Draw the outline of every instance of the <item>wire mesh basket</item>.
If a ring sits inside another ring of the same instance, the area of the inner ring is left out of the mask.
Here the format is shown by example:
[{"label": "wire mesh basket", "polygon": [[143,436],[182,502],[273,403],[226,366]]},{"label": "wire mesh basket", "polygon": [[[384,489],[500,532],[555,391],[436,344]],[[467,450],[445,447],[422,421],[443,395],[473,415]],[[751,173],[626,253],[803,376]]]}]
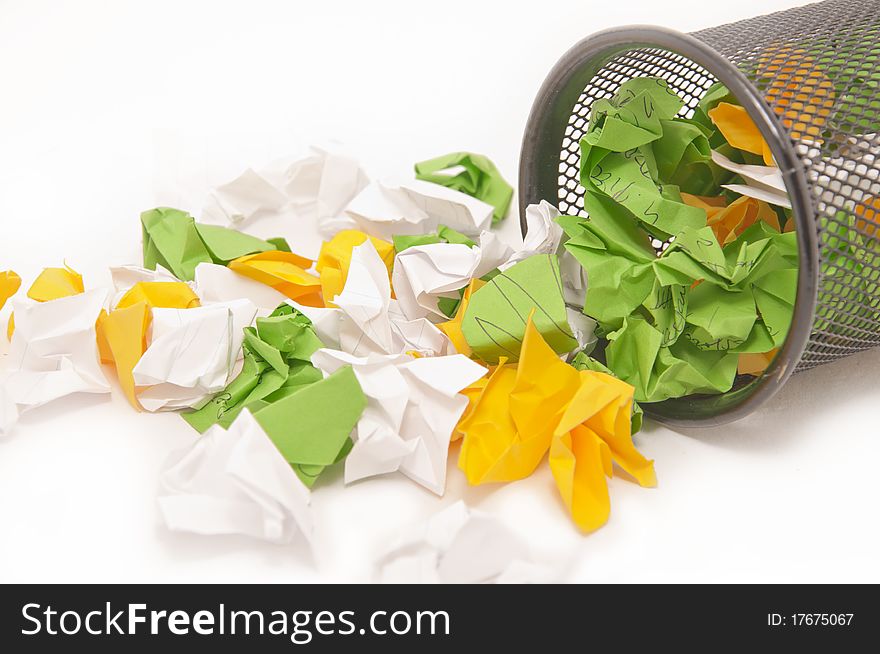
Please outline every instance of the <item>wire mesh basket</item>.
[{"label": "wire mesh basket", "polygon": [[563,214],[583,214],[583,187],[579,185],[580,140],[587,128],[593,101],[612,97],[623,83],[635,77],[662,77],[685,101],[680,117],[691,117],[704,94],[716,81],[724,84],[745,108],[765,138],[780,169],[791,202],[798,240],[799,268],[796,303],[787,340],[762,376],[738,376],[732,390],[720,395],[695,395],[644,405],[648,415],[668,424],[687,426],[720,424],[744,417],[777,392],[791,374],[880,345],[880,55],[880,0],[828,0],[822,2],[687,34],[650,26],[633,26],[601,32],[578,43],[555,65],[536,97],[524,135],[519,177],[521,217],[527,205],[544,200],[556,203]]}]

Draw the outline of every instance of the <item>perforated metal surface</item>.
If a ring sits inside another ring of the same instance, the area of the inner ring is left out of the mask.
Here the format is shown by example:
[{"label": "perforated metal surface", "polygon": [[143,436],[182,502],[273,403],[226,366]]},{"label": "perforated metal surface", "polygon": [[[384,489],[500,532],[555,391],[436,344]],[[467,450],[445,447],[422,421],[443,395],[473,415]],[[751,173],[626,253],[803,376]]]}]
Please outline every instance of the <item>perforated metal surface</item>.
[{"label": "perforated metal surface", "polygon": [[[787,184],[801,180],[795,211],[796,228],[817,234],[806,261],[802,255],[802,275],[818,275],[818,280],[800,284],[798,303],[814,303],[815,312],[800,310],[800,319],[810,324],[805,348],[791,349],[776,379],[781,384],[794,367],[806,369],[880,344],[880,136],[880,1],[831,0],[701,31],[691,35],[703,44],[664,29],[626,28],[585,40],[566,55],[547,79],[534,108],[525,139],[520,179],[522,204],[556,196],[562,213],[583,213],[583,189],[579,184],[579,142],[587,126],[593,101],[612,97],[623,82],[634,77],[661,76],[686,101],[680,116],[690,117],[703,94],[719,78],[741,78],[730,66],[743,73],[742,90],[771,109],[758,112],[774,133],[770,145],[780,162],[779,151],[792,170],[781,164]],[[557,152],[558,177],[553,181],[537,168],[547,165],[551,151]],[[624,37],[639,37],[623,48]],[[808,286],[815,298],[801,296]]]},{"label": "perforated metal surface", "polygon": [[743,71],[781,119],[802,161],[814,202],[814,218],[819,238],[820,279],[813,332],[797,369],[806,369],[880,344],[880,182],[880,140],[876,134],[880,129],[880,1],[832,0],[694,33]]}]

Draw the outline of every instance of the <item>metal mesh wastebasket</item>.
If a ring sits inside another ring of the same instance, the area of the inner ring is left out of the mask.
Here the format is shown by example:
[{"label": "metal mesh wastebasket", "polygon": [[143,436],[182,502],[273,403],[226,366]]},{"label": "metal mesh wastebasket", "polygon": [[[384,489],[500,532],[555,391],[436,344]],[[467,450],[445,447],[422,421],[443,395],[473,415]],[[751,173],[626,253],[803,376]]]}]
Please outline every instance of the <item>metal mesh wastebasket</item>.
[{"label": "metal mesh wastebasket", "polygon": [[521,216],[527,205],[544,199],[557,204],[563,214],[583,214],[583,189],[579,183],[579,143],[588,125],[592,102],[612,97],[623,82],[636,77],[662,77],[686,102],[679,116],[690,117],[705,92],[717,81],[726,85],[754,120],[780,168],[789,195],[798,238],[799,276],[792,323],[786,342],[762,376],[738,376],[731,391],[720,395],[696,395],[645,405],[646,412],[660,421],[684,426],[720,424],[744,417],[773,395],[790,375],[880,344],[880,55],[880,0],[830,0],[688,34],[645,25],[603,31],[576,44],[554,67],[537,95],[524,135],[519,178]]}]

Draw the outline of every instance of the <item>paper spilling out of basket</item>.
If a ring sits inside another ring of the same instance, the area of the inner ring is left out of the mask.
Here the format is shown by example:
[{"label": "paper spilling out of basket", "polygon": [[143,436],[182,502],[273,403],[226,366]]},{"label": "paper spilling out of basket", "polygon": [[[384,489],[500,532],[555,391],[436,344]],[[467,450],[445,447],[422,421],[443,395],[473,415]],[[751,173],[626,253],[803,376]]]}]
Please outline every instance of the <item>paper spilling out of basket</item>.
[{"label": "paper spilling out of basket", "polygon": [[[161,207],[142,213],[143,267],[116,268],[109,301],[101,301],[90,327],[96,358],[112,366],[127,398],[137,409],[180,410],[204,440],[165,477],[168,525],[203,533],[246,533],[285,543],[304,523],[306,495],[278,492],[277,484],[312,488],[332,465],[342,464],[346,483],[398,472],[440,496],[444,493],[450,441],[462,440],[459,466],[472,485],[527,478],[546,458],[563,502],[580,530],[599,528],[610,516],[609,477],[615,462],[643,487],[656,484],[653,463],[638,453],[631,436],[641,423],[637,404],[700,392],[728,391],[738,370],[751,372],[785,340],[796,281],[795,236],[780,229],[788,222],[784,184],[760,135],[722,87],[710,91],[692,119],[679,118],[684,102],[659,78],[626,81],[615,97],[596,101],[581,146],[585,217],[563,216],[548,202],[526,208],[527,233],[521,242],[508,243],[491,229],[508,211],[513,191],[489,159],[461,151],[417,163],[413,179],[371,181],[355,161],[335,149],[316,149],[303,158],[250,170],[212,191],[199,221],[184,210]],[[53,303],[64,297],[87,297],[81,277],[68,269],[51,269],[28,292],[34,302]],[[187,507],[203,495],[229,515],[200,522]],[[5,391],[0,403],[11,416],[29,405]],[[441,549],[415,558],[420,566],[455,558]],[[256,477],[241,462],[266,458]],[[4,277],[5,296],[18,290],[14,276]],[[461,578],[488,579],[500,575],[470,571]],[[34,332],[25,312],[21,340]],[[78,363],[64,360],[56,365],[66,373]],[[444,580],[459,574],[435,570],[432,574]]]},{"label": "paper spilling out of basket", "polygon": [[[201,220],[178,208],[160,207],[142,213],[143,265],[117,266],[110,271],[111,287],[86,290],[81,276],[69,267],[45,270],[30,287],[27,302],[12,300],[20,322],[13,338],[15,388],[4,382],[0,396],[4,431],[22,411],[74,392],[108,392],[115,381],[134,409],[178,411],[201,436],[192,449],[177,456],[163,477],[162,512],[170,528],[205,534],[238,533],[287,543],[298,530],[308,533],[307,493],[332,465],[343,464],[345,484],[396,471],[439,496],[445,492],[450,442],[462,440],[462,465],[473,484],[527,477],[547,454],[563,501],[580,529],[593,530],[606,521],[611,506],[604,480],[616,459],[645,485],[653,484],[652,464],[638,456],[631,441],[635,413],[632,387],[602,371],[572,367],[566,360],[587,354],[597,343],[597,322],[576,310],[588,285],[585,271],[566,248],[558,211],[546,202],[526,208],[527,233],[522,241],[507,242],[490,229],[507,213],[513,191],[487,157],[460,152],[415,164],[416,179],[370,183],[356,164],[330,152],[317,151],[304,160],[273,170],[250,171],[213,192]],[[10,272],[2,277],[3,301],[16,293],[21,281]],[[324,235],[316,245],[296,236],[308,225]],[[464,576],[484,579],[498,575],[471,571]],[[510,578],[526,576],[528,565]]]}]

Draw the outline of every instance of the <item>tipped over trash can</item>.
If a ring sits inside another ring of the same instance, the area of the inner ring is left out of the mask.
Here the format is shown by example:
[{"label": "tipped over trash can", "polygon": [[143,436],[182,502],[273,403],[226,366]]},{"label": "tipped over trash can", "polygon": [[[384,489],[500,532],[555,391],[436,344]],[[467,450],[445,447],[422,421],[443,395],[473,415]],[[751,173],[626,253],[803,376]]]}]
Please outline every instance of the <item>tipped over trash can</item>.
[{"label": "tipped over trash can", "polygon": [[521,215],[529,204],[547,201],[558,207],[568,240],[566,248],[586,271],[587,290],[581,310],[600,324],[595,362],[633,385],[647,414],[670,425],[716,425],[745,417],[775,393],[790,375],[880,344],[880,1],[829,0],[689,34],[644,25],[614,29],[588,37],[569,50],[551,71],[536,98],[524,135],[519,178]]}]

